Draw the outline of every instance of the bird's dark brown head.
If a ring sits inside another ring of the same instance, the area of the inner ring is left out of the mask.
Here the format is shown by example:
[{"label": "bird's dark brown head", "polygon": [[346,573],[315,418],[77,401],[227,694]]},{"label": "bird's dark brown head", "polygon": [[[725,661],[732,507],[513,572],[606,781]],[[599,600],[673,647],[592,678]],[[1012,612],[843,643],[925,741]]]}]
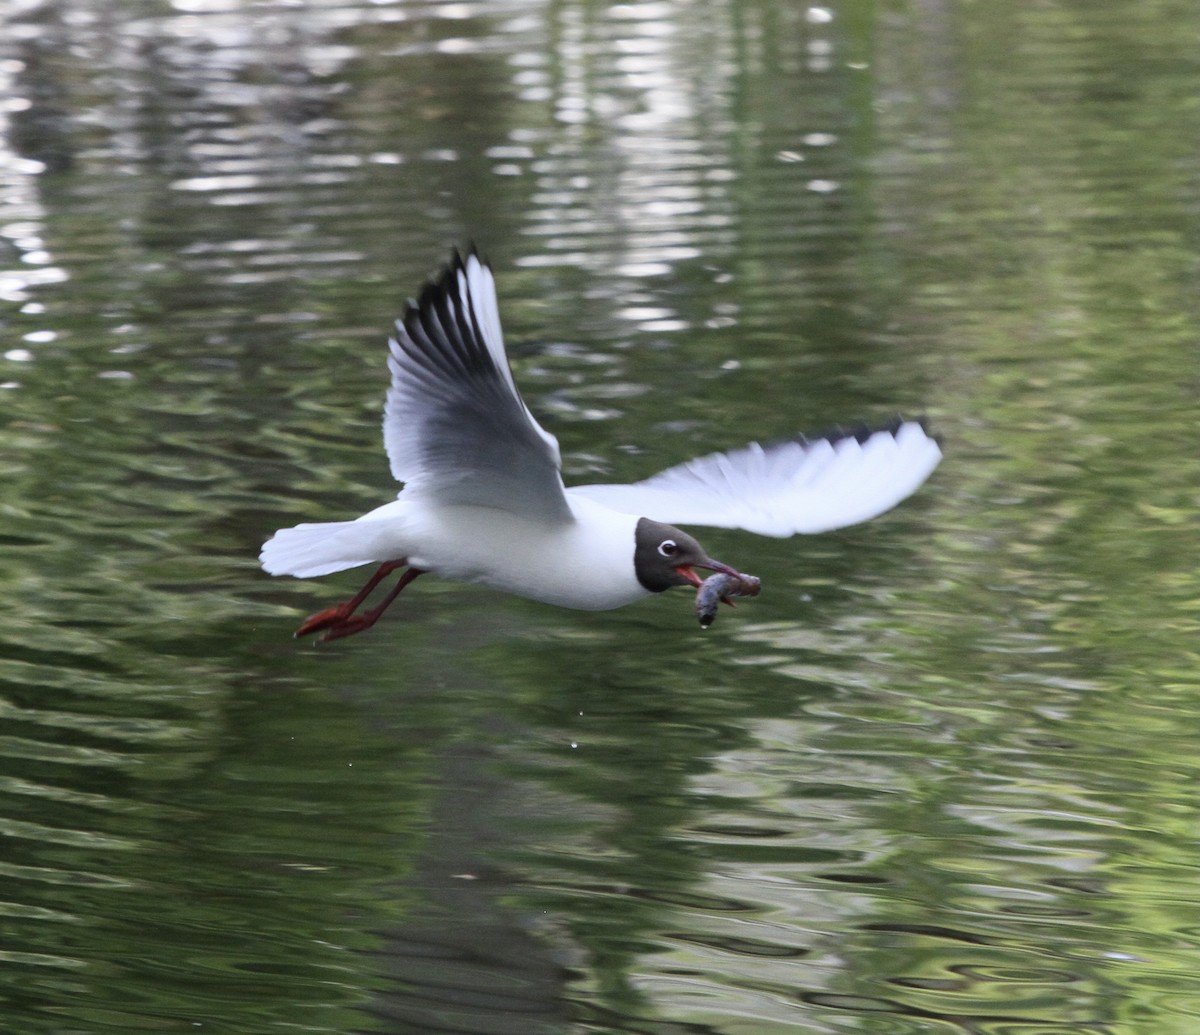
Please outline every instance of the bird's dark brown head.
[{"label": "bird's dark brown head", "polygon": [[736,570],[709,557],[695,537],[673,526],[642,517],[637,524],[635,534],[634,566],[638,581],[650,592],[661,592],[678,585],[701,586],[702,580],[693,570],[697,567],[733,575],[739,574]]}]

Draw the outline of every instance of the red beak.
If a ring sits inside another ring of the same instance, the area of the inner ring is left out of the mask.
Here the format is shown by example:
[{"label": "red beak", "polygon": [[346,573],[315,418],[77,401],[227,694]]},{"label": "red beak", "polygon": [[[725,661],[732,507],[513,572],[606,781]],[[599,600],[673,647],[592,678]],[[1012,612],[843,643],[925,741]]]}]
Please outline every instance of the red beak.
[{"label": "red beak", "polygon": [[[694,566],[736,577],[740,577],[741,573],[735,569],[721,562],[708,558]],[[703,580],[696,574],[692,565],[681,565],[674,569],[696,588],[700,588],[703,584]]]}]

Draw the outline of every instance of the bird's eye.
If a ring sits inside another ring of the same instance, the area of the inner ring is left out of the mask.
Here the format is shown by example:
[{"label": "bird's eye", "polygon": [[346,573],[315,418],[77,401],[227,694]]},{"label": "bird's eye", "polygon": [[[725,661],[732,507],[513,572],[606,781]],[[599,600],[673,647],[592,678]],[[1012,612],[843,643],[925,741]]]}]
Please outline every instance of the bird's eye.
[{"label": "bird's eye", "polygon": [[679,548],[675,541],[671,539],[666,539],[661,542],[657,548],[659,554],[666,558],[672,557],[679,553]]}]

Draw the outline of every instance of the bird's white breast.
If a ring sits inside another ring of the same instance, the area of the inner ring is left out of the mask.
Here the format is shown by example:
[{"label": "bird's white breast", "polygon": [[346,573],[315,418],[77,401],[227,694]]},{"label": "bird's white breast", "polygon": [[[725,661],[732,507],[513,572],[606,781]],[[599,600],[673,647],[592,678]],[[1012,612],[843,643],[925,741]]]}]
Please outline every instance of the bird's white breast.
[{"label": "bird's white breast", "polygon": [[408,563],[448,578],[484,584],[504,591],[551,604],[585,610],[601,610],[619,607],[649,594],[637,579],[633,563],[637,518],[618,513],[587,500],[570,500],[575,522],[548,524],[523,518],[504,510],[473,506],[427,506],[414,500],[406,506],[403,493],[400,500],[379,510],[404,518]]}]

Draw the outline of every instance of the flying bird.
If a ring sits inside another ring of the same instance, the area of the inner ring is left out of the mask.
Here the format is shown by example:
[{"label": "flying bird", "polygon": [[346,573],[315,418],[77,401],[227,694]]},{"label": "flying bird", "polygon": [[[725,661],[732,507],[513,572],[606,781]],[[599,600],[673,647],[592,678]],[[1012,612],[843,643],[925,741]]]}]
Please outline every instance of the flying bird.
[{"label": "flying bird", "polygon": [[[484,585],[550,604],[585,610],[613,609],[679,585],[703,585],[696,568],[742,579],[737,569],[710,557],[698,541],[675,524],[736,528],[772,537],[824,532],[874,518],[912,494],[938,465],[942,452],[921,421],[897,420],[888,426],[740,448],[691,460],[635,483],[564,487],[558,441],[537,423],[519,394],[506,356],[492,271],[473,248],[464,256],[458,253],[408,304],[389,342],[390,380],[382,434],[392,474],[404,486],[395,499],[351,521],[306,523],[277,531],[263,546],[259,559],[266,573],[311,578],[366,564],[380,565],[355,597],[310,616],[296,632],[297,637],[322,632],[328,641],[371,628],[405,586],[424,573]],[[396,572],[401,572],[376,606],[359,610],[379,584]]]}]

